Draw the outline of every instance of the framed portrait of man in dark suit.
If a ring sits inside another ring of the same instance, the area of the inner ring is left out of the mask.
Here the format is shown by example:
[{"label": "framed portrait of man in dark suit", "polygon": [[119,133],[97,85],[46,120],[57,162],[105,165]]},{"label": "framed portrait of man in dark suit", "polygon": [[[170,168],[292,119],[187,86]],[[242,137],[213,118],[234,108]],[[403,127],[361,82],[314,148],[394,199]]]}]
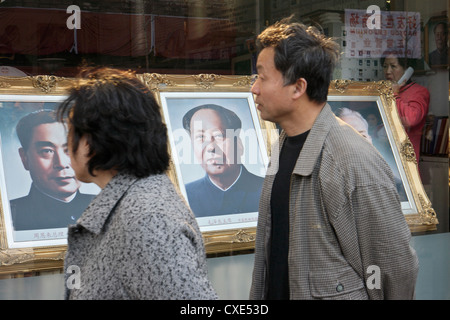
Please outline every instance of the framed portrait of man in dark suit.
[{"label": "framed portrait of man in dark suit", "polygon": [[449,53],[448,46],[449,48],[448,29],[448,18],[445,16],[437,16],[431,18],[427,23],[425,29],[425,59],[431,68],[447,68],[449,61]]},{"label": "framed portrait of man in dark suit", "polygon": [[179,187],[195,215],[202,231],[220,230],[230,228],[239,228],[256,225],[260,193],[268,162],[266,149],[259,120],[251,93],[241,92],[161,92],[160,96],[165,119],[168,127],[173,159]]},{"label": "framed portrait of man in dark suit", "polygon": [[74,224],[99,190],[96,186],[83,184],[77,179],[71,166],[67,145],[67,127],[56,119],[55,109],[64,96],[54,96],[12,95],[1,97],[0,104],[0,137],[1,141],[0,156],[0,187],[2,203],[2,217],[6,231],[9,248],[22,248],[61,245],[66,244],[67,228],[70,224]]}]

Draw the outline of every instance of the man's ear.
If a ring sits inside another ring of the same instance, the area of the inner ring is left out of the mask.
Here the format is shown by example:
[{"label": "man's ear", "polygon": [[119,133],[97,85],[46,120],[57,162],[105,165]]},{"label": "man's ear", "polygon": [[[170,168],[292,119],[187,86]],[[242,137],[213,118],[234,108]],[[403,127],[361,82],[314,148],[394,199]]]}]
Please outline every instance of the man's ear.
[{"label": "man's ear", "polygon": [[299,98],[305,94],[307,87],[307,83],[306,79],[302,78],[299,78],[295,84],[294,91],[294,99],[298,99]]},{"label": "man's ear", "polygon": [[19,153],[22,163],[24,167],[27,171],[29,170],[28,161],[28,157],[27,157],[25,149],[21,147],[18,151],[19,151]]}]

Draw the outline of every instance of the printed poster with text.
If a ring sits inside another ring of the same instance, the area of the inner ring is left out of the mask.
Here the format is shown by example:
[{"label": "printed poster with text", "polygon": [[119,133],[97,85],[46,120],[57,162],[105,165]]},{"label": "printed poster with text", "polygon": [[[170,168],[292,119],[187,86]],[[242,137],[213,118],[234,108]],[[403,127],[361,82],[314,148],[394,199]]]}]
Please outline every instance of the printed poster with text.
[{"label": "printed poster with text", "polygon": [[368,13],[363,10],[357,10],[345,9],[345,32],[346,48],[345,53],[347,58],[379,58],[390,54],[394,54],[400,57],[405,57],[418,59],[421,58],[421,38],[420,13],[416,12],[400,12],[383,11]]}]

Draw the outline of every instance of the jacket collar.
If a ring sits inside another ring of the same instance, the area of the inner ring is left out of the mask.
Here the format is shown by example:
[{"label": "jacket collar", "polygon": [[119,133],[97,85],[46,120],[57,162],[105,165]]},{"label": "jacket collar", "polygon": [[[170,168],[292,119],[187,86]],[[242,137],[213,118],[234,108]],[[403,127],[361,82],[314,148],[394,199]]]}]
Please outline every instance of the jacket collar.
[{"label": "jacket collar", "polygon": [[96,196],[83,213],[81,217],[77,220],[77,224],[83,227],[93,233],[98,234],[101,232],[110,214],[117,204],[132,185],[138,178],[132,175],[124,173],[119,173],[113,177],[101,192]]},{"label": "jacket collar", "polygon": [[[322,148],[329,131],[336,120],[336,118],[328,103],[322,108],[322,109],[315,121],[305,142],[293,171],[294,174],[306,176],[311,175],[318,158],[322,151]],[[286,135],[284,130],[280,137],[281,145],[283,145]]]}]

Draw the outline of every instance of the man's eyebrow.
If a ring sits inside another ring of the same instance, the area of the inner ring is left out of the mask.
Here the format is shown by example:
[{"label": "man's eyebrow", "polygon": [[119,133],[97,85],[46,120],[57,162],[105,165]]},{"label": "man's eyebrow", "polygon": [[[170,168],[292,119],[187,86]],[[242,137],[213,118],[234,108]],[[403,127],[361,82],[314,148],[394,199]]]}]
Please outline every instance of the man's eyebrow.
[{"label": "man's eyebrow", "polygon": [[51,143],[53,142],[47,141],[37,141],[34,143],[35,147],[39,148],[46,147],[55,147],[55,144]]}]

